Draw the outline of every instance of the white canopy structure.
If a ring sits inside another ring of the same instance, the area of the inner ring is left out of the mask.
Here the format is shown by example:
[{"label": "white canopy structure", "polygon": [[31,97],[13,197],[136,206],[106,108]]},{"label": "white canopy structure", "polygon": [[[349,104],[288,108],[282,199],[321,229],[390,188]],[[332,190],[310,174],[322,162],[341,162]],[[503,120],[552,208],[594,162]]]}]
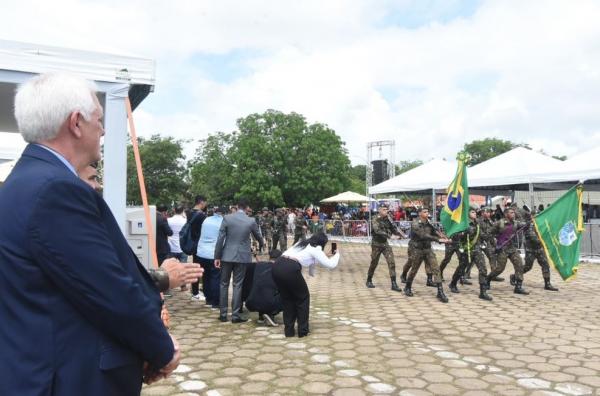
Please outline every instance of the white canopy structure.
[{"label": "white canopy structure", "polygon": [[365,196],[351,191],[347,191],[331,197],[321,200],[322,203],[340,203],[361,202],[368,202],[372,200],[371,198]]},{"label": "white canopy structure", "polygon": [[4,182],[14,167],[17,161],[13,160],[14,161],[3,162],[5,163],[0,164],[0,184]]},{"label": "white canopy structure", "polygon": [[456,162],[451,162],[439,159],[434,159],[430,161],[390,179],[369,188],[369,194],[382,194],[398,192],[423,191],[435,189],[438,190],[445,190],[448,186],[455,174],[456,170]]},{"label": "white canopy structure", "polygon": [[18,132],[16,122],[13,115],[15,88],[37,74],[60,71],[72,72],[95,82],[98,87],[100,100],[104,108],[105,119],[104,156],[104,197],[123,231],[125,231],[126,213],[126,143],[128,139],[125,100],[128,96],[133,108],[137,107],[154,88],[155,80],[155,64],[153,60],[133,57],[77,50],[0,40],[0,132]]},{"label": "white canopy structure", "polygon": [[468,177],[469,187],[477,187],[500,186],[523,184],[527,184],[537,182],[546,182],[551,174],[558,172],[563,168],[564,162],[543,154],[521,147],[517,147],[513,149],[474,166],[468,169],[467,173]]}]

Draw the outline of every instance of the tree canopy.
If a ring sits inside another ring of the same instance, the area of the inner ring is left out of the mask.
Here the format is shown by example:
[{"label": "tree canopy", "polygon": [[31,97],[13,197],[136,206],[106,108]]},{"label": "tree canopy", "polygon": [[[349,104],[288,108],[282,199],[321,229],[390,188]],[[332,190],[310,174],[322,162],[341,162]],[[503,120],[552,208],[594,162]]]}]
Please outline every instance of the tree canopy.
[{"label": "tree canopy", "polygon": [[[162,137],[158,135],[153,135],[148,139],[138,138],[138,143],[143,169],[148,202],[155,205],[160,204],[169,204],[180,201],[184,198],[187,191],[186,172],[182,147],[184,142],[170,137]],[[129,144],[127,150],[127,204],[138,205],[142,204],[133,151],[133,146]]]},{"label": "tree canopy", "polygon": [[316,202],[325,197],[339,193],[350,186],[350,163],[344,143],[334,130],[321,123],[309,124],[302,115],[295,113],[286,114],[276,110],[269,110],[261,114],[252,114],[237,121],[238,130],[229,134],[221,132],[202,141],[194,159],[191,174],[192,191],[205,193],[212,202],[232,202],[241,197],[247,198],[253,207],[267,206],[303,206]]},{"label": "tree canopy", "polygon": [[475,140],[469,143],[465,143],[463,149],[470,157],[469,165],[473,166],[501,154],[509,151],[518,146],[527,146],[522,144],[517,144],[507,140],[503,140],[495,138],[486,138],[482,140]]}]

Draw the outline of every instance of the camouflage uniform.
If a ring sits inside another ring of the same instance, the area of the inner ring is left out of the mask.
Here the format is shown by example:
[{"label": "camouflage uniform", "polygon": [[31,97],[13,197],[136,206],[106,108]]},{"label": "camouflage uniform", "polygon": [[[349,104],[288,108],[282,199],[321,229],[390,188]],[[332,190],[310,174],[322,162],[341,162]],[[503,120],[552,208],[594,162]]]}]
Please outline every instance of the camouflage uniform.
[{"label": "camouflage uniform", "polygon": [[282,212],[279,211],[272,219],[271,222],[272,236],[273,240],[272,245],[272,250],[277,249],[278,244],[280,245],[280,249],[283,253],[283,251],[287,250],[287,221]]},{"label": "camouflage uniform", "polygon": [[483,219],[483,217],[480,221],[480,231],[481,235],[480,238],[484,246],[482,246],[482,250],[485,255],[488,259],[490,267],[490,271],[494,270],[496,266],[496,259],[497,259],[495,251],[496,245],[496,241],[494,236],[492,233],[492,229],[495,223],[490,219]]},{"label": "camouflage uniform", "polygon": [[455,284],[467,268],[470,262],[477,266],[479,274],[479,285],[486,285],[487,283],[486,279],[487,271],[483,254],[481,248],[481,231],[479,223],[475,220],[472,220],[469,224],[469,228],[463,232],[456,234],[460,236],[458,253],[459,259],[459,264],[452,278],[452,283]]},{"label": "camouflage uniform", "polygon": [[320,232],[325,232],[323,223],[320,220],[316,222],[312,221],[310,221],[309,226],[309,232],[313,235]]},{"label": "camouflage uniform", "polygon": [[525,231],[525,264],[523,269],[523,273],[529,272],[532,268],[534,260],[537,260],[541,268],[544,280],[549,284],[550,278],[550,270],[548,260],[542,244],[537,233],[536,233],[534,224],[532,222]]},{"label": "camouflage uniform", "polygon": [[272,217],[269,212],[267,215],[261,215],[259,218],[259,226],[262,234],[265,241],[265,244],[267,248],[267,252],[271,252],[272,248]]},{"label": "camouflage uniform", "polygon": [[450,261],[455,252],[458,258],[459,256],[459,237],[456,233],[449,239],[452,239],[452,242],[445,245],[445,254],[443,259],[440,264],[440,274],[443,279],[443,273],[446,267]]},{"label": "camouflage uniform", "polygon": [[372,239],[371,246],[372,248],[370,265],[368,271],[368,279],[372,278],[379,261],[381,254],[383,254],[387,262],[390,276],[395,280],[396,276],[394,255],[391,247],[388,243],[388,239],[393,235],[401,235],[400,233],[392,223],[388,216],[377,216],[372,222]]},{"label": "camouflage uniform", "polygon": [[519,290],[523,280],[523,261],[518,250],[518,242],[515,235],[520,228],[524,228],[525,223],[518,221],[511,221],[505,218],[496,222],[492,228],[491,233],[496,236],[497,244],[496,252],[497,254],[496,268],[493,269],[488,276],[488,280],[492,279],[502,273],[506,266],[507,260],[510,260],[513,265],[515,273],[514,277]]},{"label": "camouflage uniform", "polygon": [[303,240],[302,241],[306,239],[306,233],[307,227],[308,229],[308,224],[305,218],[300,214],[301,215],[297,215],[294,224],[294,238],[293,245],[294,245],[299,241]]},{"label": "camouflage uniform", "polygon": [[429,264],[433,278],[433,282],[437,284],[441,283],[440,272],[436,257],[431,248],[431,242],[440,240],[434,227],[429,221],[423,222],[417,219],[413,221],[411,228],[411,238],[409,244],[409,256],[407,264],[410,269],[406,283],[413,281],[423,261]]}]

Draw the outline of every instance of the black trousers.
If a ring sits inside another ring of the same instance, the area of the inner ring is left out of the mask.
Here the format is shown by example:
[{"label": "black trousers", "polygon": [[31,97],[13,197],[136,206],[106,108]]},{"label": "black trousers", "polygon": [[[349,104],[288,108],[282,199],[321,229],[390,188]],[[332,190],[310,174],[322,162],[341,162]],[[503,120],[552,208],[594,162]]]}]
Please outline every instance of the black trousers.
[{"label": "black trousers", "polygon": [[298,262],[282,256],[275,261],[272,274],[275,282],[279,290],[283,307],[283,316],[285,336],[290,337],[295,335],[294,325],[297,320],[298,323],[298,336],[302,337],[307,335],[309,331],[309,314],[310,294],[305,280],[301,272],[301,266]]},{"label": "black trousers", "polygon": [[[196,281],[197,282],[192,283],[191,288],[192,295],[196,295],[199,294],[200,287],[200,282],[202,282],[202,289],[204,293],[204,291],[207,277],[203,275],[203,277]],[[205,275],[208,269],[206,264],[201,263],[201,258],[197,256],[194,253],[193,258],[193,262],[196,263],[200,263],[205,272]]]}]

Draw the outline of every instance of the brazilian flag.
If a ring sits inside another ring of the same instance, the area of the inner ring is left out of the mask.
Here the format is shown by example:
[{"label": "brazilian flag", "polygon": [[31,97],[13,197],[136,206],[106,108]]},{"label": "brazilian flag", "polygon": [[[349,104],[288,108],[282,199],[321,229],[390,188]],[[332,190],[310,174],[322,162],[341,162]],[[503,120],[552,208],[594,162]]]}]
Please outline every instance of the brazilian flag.
[{"label": "brazilian flag", "polygon": [[466,166],[467,157],[465,153],[459,153],[457,159],[458,163],[456,175],[447,190],[447,201],[440,215],[440,219],[447,236],[451,236],[456,233],[466,230],[469,225],[469,220],[468,216],[470,205]]},{"label": "brazilian flag", "polygon": [[537,215],[534,219],[535,228],[540,238],[549,261],[559,273],[563,280],[567,280],[576,274],[579,262],[581,234],[584,230],[583,222],[582,203],[583,186],[579,184],[572,188],[548,208]]}]

